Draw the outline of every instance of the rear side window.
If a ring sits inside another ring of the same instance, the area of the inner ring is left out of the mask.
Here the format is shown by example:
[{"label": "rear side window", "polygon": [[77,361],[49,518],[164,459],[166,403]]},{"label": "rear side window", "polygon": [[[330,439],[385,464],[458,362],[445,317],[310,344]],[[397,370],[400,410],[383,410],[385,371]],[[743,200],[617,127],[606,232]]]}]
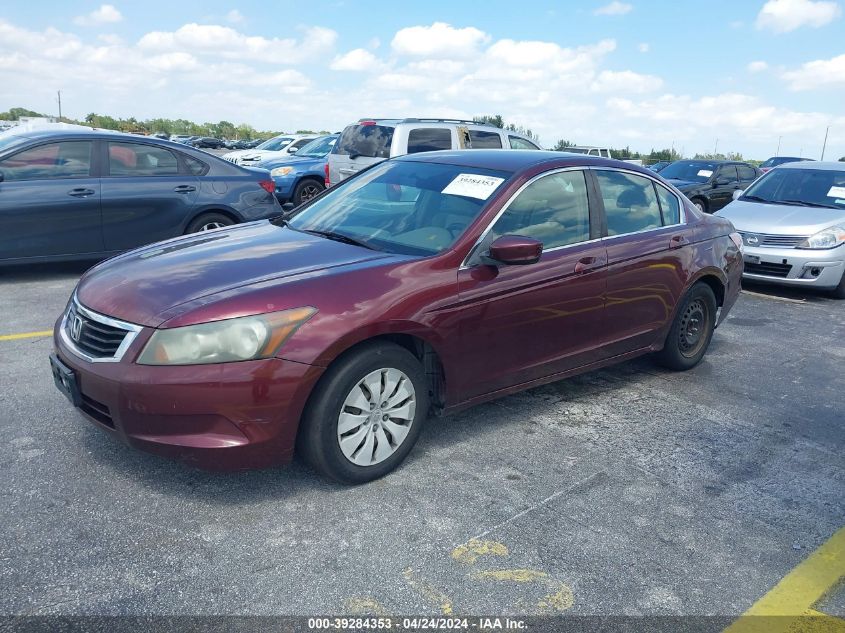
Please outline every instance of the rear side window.
[{"label": "rear side window", "polygon": [[659,203],[650,179],[622,172],[603,170],[596,170],[595,174],[599,184],[606,214],[608,235],[612,236],[636,232],[659,227],[663,225]]},{"label": "rear side window", "polygon": [[179,171],[178,161],[175,154],[166,149],[144,144],[108,142],[109,176],[158,176],[177,175]]},{"label": "rear side window", "polygon": [[33,180],[88,177],[90,173],[92,143],[88,141],[65,141],[67,142],[51,143],[24,150],[0,162],[0,169],[6,181],[23,180]]},{"label": "rear side window", "polygon": [[748,166],[742,165],[738,165],[737,169],[740,180],[748,182],[754,180],[756,177],[756,171],[752,168]]},{"label": "rear side window", "polygon": [[334,153],[340,155],[347,155],[353,157],[360,156],[374,158],[389,158],[394,131],[393,127],[377,125],[352,125],[345,129],[335,147]]},{"label": "rear side window", "polygon": [[498,149],[502,148],[502,143],[500,134],[496,132],[492,132],[477,130],[469,130],[472,147],[474,149],[485,149],[494,148]]},{"label": "rear side window", "polygon": [[419,128],[410,130],[408,140],[408,154],[415,153],[451,149],[452,145],[451,131],[449,129],[435,128]]},{"label": "rear side window", "polygon": [[186,155],[183,155],[183,159],[188,173],[195,175],[204,175],[209,169],[208,165],[196,159]]},{"label": "rear side window", "polygon": [[509,142],[512,149],[517,149],[538,150],[539,147],[528,141],[520,137],[509,135]]},{"label": "rear side window", "polygon": [[678,198],[674,194],[664,187],[655,183],[655,187],[663,217],[663,225],[672,225],[680,223],[680,206]]}]

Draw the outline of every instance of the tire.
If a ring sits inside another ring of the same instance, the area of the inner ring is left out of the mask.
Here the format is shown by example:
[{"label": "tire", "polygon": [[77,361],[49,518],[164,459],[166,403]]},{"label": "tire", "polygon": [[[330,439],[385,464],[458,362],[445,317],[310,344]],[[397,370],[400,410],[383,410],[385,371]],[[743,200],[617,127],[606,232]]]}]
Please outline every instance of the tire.
[{"label": "tire", "polygon": [[[427,416],[429,403],[428,384],[422,365],[414,355],[396,344],[377,342],[363,345],[336,360],[320,380],[306,407],[297,437],[297,453],[319,473],[342,483],[361,484],[382,477],[400,464],[415,445]],[[365,388],[368,383],[389,393],[376,398]],[[389,404],[382,414],[381,398]]]},{"label": "tire", "polygon": [[311,199],[323,191],[325,188],[324,184],[316,180],[308,178],[301,181],[297,184],[292,195],[292,201],[295,207],[297,207]]},{"label": "tire", "polygon": [[235,224],[235,221],[229,216],[219,213],[206,213],[199,216],[190,222],[184,234],[195,233],[214,229],[221,228]]},{"label": "tire", "polygon": [[703,199],[699,198],[695,198],[690,201],[698,208],[698,210],[703,213],[708,213],[707,203]]},{"label": "tire", "polygon": [[677,312],[664,344],[663,349],[655,355],[657,362],[664,367],[678,371],[686,371],[696,366],[702,359],[710,343],[715,327],[717,308],[715,296],[711,288],[702,281],[693,286],[684,298]]},{"label": "tire", "polygon": [[829,294],[835,299],[841,300],[845,300],[845,271],[839,283]]}]

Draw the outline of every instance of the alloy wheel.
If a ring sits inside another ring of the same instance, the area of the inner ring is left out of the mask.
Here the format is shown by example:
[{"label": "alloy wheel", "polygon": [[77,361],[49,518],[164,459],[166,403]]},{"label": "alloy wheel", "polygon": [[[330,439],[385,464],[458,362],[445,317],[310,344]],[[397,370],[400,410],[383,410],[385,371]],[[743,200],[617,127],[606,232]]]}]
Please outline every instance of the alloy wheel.
[{"label": "alloy wheel", "polygon": [[302,190],[299,197],[299,202],[303,203],[310,200],[320,193],[321,189],[315,185],[306,185]]},{"label": "alloy wheel", "polygon": [[202,225],[198,230],[198,232],[202,232],[226,227],[227,224],[220,222],[216,221],[212,221]]}]

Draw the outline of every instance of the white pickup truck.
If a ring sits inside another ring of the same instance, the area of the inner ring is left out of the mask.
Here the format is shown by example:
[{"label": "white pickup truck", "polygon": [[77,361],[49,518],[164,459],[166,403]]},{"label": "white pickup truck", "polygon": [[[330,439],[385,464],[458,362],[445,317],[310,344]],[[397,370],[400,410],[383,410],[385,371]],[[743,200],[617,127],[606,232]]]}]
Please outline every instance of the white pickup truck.
[{"label": "white pickup truck", "polygon": [[[572,146],[564,149],[563,151],[590,155],[608,158],[613,158],[609,148],[590,146]],[[623,162],[631,163],[636,165],[643,166],[643,161],[640,159],[623,159]]]}]

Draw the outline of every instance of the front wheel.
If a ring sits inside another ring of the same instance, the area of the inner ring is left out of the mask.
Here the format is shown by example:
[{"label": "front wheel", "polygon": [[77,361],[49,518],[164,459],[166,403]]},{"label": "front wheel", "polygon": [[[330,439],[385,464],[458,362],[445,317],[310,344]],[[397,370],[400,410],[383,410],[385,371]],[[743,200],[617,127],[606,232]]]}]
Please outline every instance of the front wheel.
[{"label": "front wheel", "polygon": [[309,180],[304,180],[297,184],[292,195],[292,200],[295,206],[298,206],[312,199],[324,190],[325,186],[316,180],[308,179]]},{"label": "front wheel", "polygon": [[710,343],[714,331],[717,307],[715,296],[712,290],[707,284],[700,282],[692,287],[684,299],[677,313],[667,336],[663,349],[655,355],[657,362],[667,368],[679,371],[684,371],[695,367],[702,359]]},{"label": "front wheel", "polygon": [[404,348],[390,343],[373,343],[361,347],[342,357],[331,366],[315,388],[303,417],[297,439],[297,451],[315,470],[340,482],[354,484],[367,482],[383,476],[398,466],[411,450],[417,439],[428,412],[428,386],[424,371],[418,359]]},{"label": "front wheel", "polygon": [[692,200],[695,207],[702,213],[707,213],[707,208],[706,204],[701,198],[696,198]]}]

